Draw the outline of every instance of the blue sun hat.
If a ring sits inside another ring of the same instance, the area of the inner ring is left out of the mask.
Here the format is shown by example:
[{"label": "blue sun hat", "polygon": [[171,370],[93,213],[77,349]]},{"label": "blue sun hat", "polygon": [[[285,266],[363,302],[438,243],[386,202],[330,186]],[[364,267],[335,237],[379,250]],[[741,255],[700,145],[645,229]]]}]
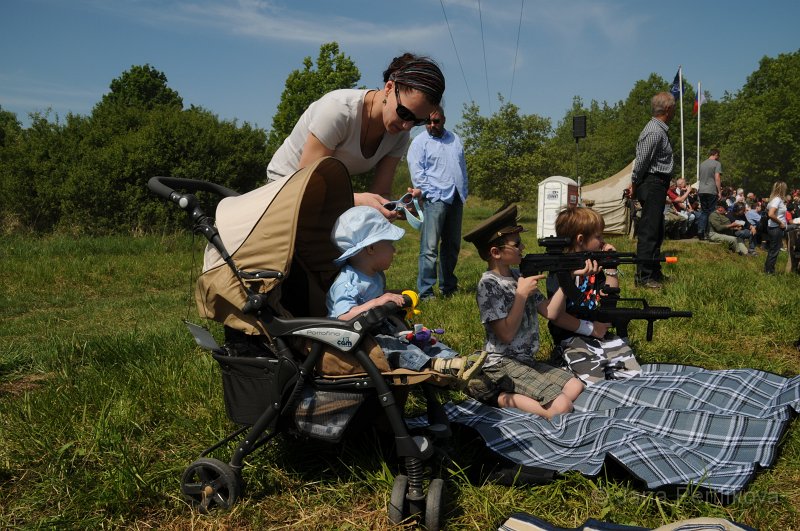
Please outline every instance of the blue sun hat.
[{"label": "blue sun hat", "polygon": [[366,206],[355,206],[344,212],[337,220],[334,225],[331,236],[333,244],[343,253],[334,262],[337,266],[341,266],[350,258],[354,256],[363,249],[370,245],[383,240],[396,241],[402,238],[405,233],[405,229],[392,225],[377,209]]}]

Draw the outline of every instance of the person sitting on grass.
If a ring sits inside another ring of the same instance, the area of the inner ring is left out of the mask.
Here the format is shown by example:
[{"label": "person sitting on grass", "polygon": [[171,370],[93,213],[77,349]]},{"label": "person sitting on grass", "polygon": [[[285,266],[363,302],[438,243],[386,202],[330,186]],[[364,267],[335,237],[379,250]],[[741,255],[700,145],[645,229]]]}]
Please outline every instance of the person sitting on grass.
[{"label": "person sitting on grass", "polygon": [[[466,393],[480,401],[500,408],[515,408],[550,419],[559,414],[571,412],[574,401],[584,388],[583,383],[564,370],[535,360],[535,355],[539,348],[539,330],[537,313],[549,319],[554,319],[563,311],[565,303],[564,294],[560,289],[548,300],[538,289],[538,283],[545,275],[521,277],[518,270],[511,268],[520,264],[524,247],[519,234],[524,228],[516,223],[517,208],[514,204],[488,218],[463,238],[475,245],[482,259],[487,262],[488,270],[483,273],[477,288],[477,302],[486,337],[484,350],[489,352],[481,375],[468,381]],[[587,267],[579,273],[589,271],[592,265],[587,262]]]},{"label": "person sitting on grass", "polygon": [[755,249],[757,232],[757,226],[750,223],[746,215],[746,204],[737,202],[732,209],[726,216],[731,223],[735,223],[739,226],[735,230],[734,235],[738,238],[749,241],[748,250],[748,255],[756,255]]},{"label": "person sitting on grass", "polygon": [[[739,231],[742,227],[740,223],[730,221],[726,215],[728,208],[727,202],[723,200],[717,203],[716,211],[711,213],[709,217],[709,241],[727,244],[732,251],[736,252],[740,255],[752,255],[756,252],[750,253],[745,242],[745,231]],[[746,235],[750,235],[749,230]]]},{"label": "person sitting on grass", "polygon": [[[627,340],[609,332],[609,323],[581,320],[573,315],[579,309],[591,310],[598,307],[603,296],[607,295],[606,288],[619,288],[617,269],[601,269],[595,273],[578,277],[575,285],[580,296],[578,300],[567,299],[565,313],[547,323],[555,346],[553,360],[568,366],[572,372],[588,385],[607,379],[621,379],[633,377],[641,373],[641,369]],[[557,237],[569,238],[570,243],[565,252],[605,251],[610,252],[616,251],[615,247],[603,239],[604,221],[601,215],[590,208],[570,207],[561,211],[554,222]],[[547,292],[551,297],[561,288],[557,276],[551,273],[547,280]]]},{"label": "person sitting on grass", "polygon": [[746,204],[746,208],[745,217],[750,226],[756,228],[756,230],[751,238],[749,248],[754,250],[761,246],[763,236],[759,229],[760,221],[763,214],[762,204],[760,201],[752,200]]},{"label": "person sitting on grass", "polygon": [[[336,221],[332,233],[332,241],[342,253],[334,262],[342,268],[328,292],[326,301],[329,317],[347,321],[372,308],[392,302],[400,308],[404,306],[404,295],[385,291],[385,272],[391,266],[395,251],[393,243],[404,236],[404,229],[394,226],[376,209],[366,206],[356,206],[343,213]],[[389,330],[388,333],[380,333],[375,336],[376,341],[383,351],[391,367],[419,371],[427,368],[466,381],[479,371],[487,353],[476,356],[464,357],[440,342],[421,348],[397,336],[400,330]]]},{"label": "person sitting on grass", "polygon": [[691,193],[691,189],[687,186],[685,178],[680,178],[675,181],[671,181],[671,185],[667,192],[668,197],[674,208],[674,212],[684,220],[679,227],[679,237],[684,237],[690,234],[692,229],[696,227],[696,215],[689,203],[688,199]]}]

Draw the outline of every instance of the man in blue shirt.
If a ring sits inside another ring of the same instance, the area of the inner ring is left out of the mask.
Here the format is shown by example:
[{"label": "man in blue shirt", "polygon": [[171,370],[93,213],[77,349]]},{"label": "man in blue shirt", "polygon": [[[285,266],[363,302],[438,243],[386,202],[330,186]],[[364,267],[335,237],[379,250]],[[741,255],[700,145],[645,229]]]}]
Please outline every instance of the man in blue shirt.
[{"label": "man in blue shirt", "polygon": [[438,273],[439,290],[442,296],[449,296],[457,290],[457,278],[454,273],[460,247],[463,206],[468,194],[467,172],[462,142],[456,134],[444,128],[446,118],[443,110],[440,106],[431,116],[426,131],[416,136],[409,147],[407,159],[413,186],[422,190],[425,198],[423,223],[421,229],[417,290],[422,300],[435,296],[433,289],[437,282],[437,258],[439,262]]}]

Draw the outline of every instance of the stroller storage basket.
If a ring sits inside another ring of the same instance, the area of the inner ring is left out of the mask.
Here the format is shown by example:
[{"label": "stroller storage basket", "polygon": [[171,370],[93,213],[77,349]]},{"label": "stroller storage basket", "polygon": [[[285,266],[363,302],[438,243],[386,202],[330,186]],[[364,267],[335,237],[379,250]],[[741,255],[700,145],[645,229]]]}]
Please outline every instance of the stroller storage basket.
[{"label": "stroller storage basket", "polygon": [[271,404],[280,403],[285,390],[294,383],[298,375],[297,365],[288,358],[244,357],[228,356],[214,353],[213,357],[219,363],[221,370],[225,405],[227,414],[230,420],[239,425],[252,426]]},{"label": "stroller storage basket", "polygon": [[365,392],[332,391],[316,389],[312,387],[306,387],[296,409],[294,416],[296,428],[302,433],[323,440],[336,443],[340,441],[348,425],[365,399]]}]

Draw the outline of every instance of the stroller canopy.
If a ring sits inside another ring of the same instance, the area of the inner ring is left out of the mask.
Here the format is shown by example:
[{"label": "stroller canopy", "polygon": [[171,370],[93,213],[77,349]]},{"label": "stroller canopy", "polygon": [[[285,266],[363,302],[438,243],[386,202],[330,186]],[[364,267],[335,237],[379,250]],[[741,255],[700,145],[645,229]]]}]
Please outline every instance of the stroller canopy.
[{"label": "stroller canopy", "polygon": [[[271,309],[286,316],[287,301],[291,301],[291,308],[300,308],[310,316],[325,316],[325,291],[339,270],[333,263],[340,253],[331,241],[330,235],[335,219],[353,205],[353,193],[348,171],[338,159],[326,157],[285,179],[274,181],[243,195],[223,199],[216,209],[216,225],[224,245],[239,269],[245,271],[268,270],[282,272],[288,278],[259,280],[258,292],[276,294],[270,297]],[[248,334],[265,334],[256,316],[242,314],[241,309],[246,301],[246,295],[235,275],[225,263],[219,251],[209,244],[205,252],[203,271],[197,282],[196,301],[200,315],[217,321]]]}]

